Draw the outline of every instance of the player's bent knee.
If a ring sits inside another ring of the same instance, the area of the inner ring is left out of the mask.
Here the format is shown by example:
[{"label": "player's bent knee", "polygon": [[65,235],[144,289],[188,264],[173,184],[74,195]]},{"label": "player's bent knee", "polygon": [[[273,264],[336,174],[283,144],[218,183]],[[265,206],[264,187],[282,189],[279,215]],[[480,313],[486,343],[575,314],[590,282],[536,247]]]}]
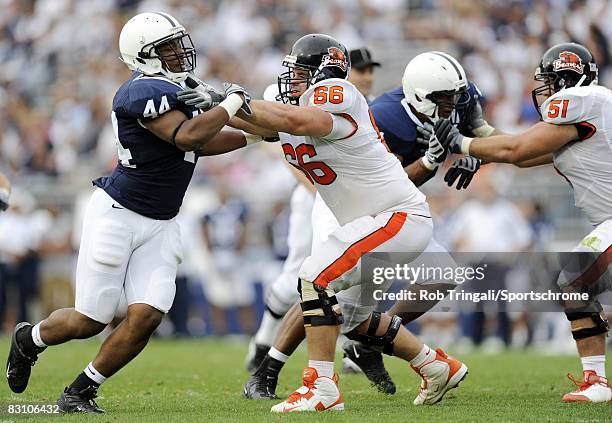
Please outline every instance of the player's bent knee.
[{"label": "player's bent knee", "polygon": [[583,319],[591,319],[592,323],[590,322],[583,326],[577,327],[572,327],[572,335],[575,340],[579,340],[608,333],[609,329],[609,325],[608,321],[601,313],[578,311],[566,311],[565,313],[569,321],[572,322]]},{"label": "player's bent knee", "polygon": [[382,313],[374,311],[369,320],[369,324],[364,332],[363,327],[367,320],[356,328],[345,334],[346,337],[352,340],[358,341],[366,345],[378,347],[382,347],[384,354],[393,355],[394,341],[402,325],[402,319],[398,316],[392,316],[386,331],[381,335],[376,335],[381,322]]},{"label": "player's bent knee", "polygon": [[164,313],[146,304],[131,304],[128,309],[128,315],[126,321],[129,327],[131,336],[135,338],[148,338],[160,324],[163,318]]},{"label": "player's bent knee", "polygon": [[337,299],[333,290],[320,287],[310,282],[300,280],[300,292],[302,300],[301,304],[305,327],[316,326],[327,326],[340,325],[344,322]]},{"label": "player's bent knee", "polygon": [[70,329],[75,339],[84,339],[89,338],[98,334],[107,326],[107,324],[95,320],[75,310],[71,315],[69,321]]}]

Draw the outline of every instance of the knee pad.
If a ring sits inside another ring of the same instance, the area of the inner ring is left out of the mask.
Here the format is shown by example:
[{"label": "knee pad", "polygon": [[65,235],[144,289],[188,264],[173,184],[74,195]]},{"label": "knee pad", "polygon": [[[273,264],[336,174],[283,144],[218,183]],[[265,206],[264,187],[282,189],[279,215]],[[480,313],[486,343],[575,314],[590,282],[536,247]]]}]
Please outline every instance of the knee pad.
[{"label": "knee pad", "polygon": [[316,326],[325,326],[340,325],[344,322],[337,299],[334,293],[331,289],[325,289],[308,282],[304,283],[300,280],[299,284],[302,301],[300,305],[303,312],[305,327]]},{"label": "knee pad", "polygon": [[381,312],[374,311],[372,313],[370,323],[365,334],[360,332],[356,328],[345,334],[346,337],[352,340],[358,341],[369,346],[383,346],[383,353],[390,355],[393,355],[393,350],[394,346],[393,342],[403,322],[399,316],[393,316],[389,325],[385,333],[377,337],[376,332],[380,324],[381,316]]},{"label": "knee pad", "polygon": [[[573,321],[585,318],[591,318],[595,326],[586,328],[582,328],[572,329],[572,335],[575,340],[585,339],[586,338],[603,334],[607,334],[609,330],[609,324],[606,318],[602,317],[600,312],[566,311],[565,313],[569,321]],[[597,301],[597,305],[601,308],[601,306]]]}]

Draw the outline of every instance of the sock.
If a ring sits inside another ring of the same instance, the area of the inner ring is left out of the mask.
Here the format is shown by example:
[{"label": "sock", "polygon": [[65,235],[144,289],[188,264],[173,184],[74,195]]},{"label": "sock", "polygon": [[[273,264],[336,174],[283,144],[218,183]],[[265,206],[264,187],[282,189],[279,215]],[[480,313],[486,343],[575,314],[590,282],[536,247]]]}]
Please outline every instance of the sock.
[{"label": "sock", "polygon": [[436,355],[435,351],[431,349],[431,348],[424,344],[421,350],[410,362],[411,365],[417,368],[421,367],[425,364],[427,364],[435,360]]},{"label": "sock", "polygon": [[283,364],[286,363],[289,357],[285,354],[273,347],[272,346],[268,352],[268,355],[272,358],[283,363]]},{"label": "sock", "polygon": [[39,323],[33,326],[31,330],[31,337],[33,341],[33,342],[37,347],[42,348],[47,347],[47,346],[42,339],[40,333],[40,321]]},{"label": "sock", "polygon": [[605,355],[598,355],[596,356],[581,357],[582,366],[584,371],[590,370],[594,371],[598,376],[605,377]]},{"label": "sock", "polygon": [[334,371],[334,362],[324,361],[313,360],[309,360],[308,367],[314,368],[317,372],[320,377],[325,377],[332,378]]},{"label": "sock", "polygon": [[81,391],[87,388],[92,386],[98,388],[101,384],[105,382],[107,378],[100,373],[96,370],[91,361],[84,370],[84,371],[80,373],[70,386],[70,387],[77,391]]},{"label": "sock", "polygon": [[262,361],[259,367],[254,374],[260,375],[265,373],[268,376],[278,376],[283,367],[285,363],[274,358],[267,354]]},{"label": "sock", "polygon": [[17,332],[16,337],[17,342],[20,347],[26,354],[35,356],[39,353],[43,351],[46,347],[38,347],[35,343],[33,336],[33,326],[28,326],[21,329]]},{"label": "sock", "polygon": [[79,392],[90,387],[98,388],[100,385],[90,378],[85,372],[81,372],[74,381],[70,384],[69,388],[74,391]]},{"label": "sock", "polygon": [[261,324],[255,336],[255,343],[259,345],[272,345],[274,341],[274,338],[282,322],[282,316],[279,318],[275,317],[267,308],[264,312]]}]

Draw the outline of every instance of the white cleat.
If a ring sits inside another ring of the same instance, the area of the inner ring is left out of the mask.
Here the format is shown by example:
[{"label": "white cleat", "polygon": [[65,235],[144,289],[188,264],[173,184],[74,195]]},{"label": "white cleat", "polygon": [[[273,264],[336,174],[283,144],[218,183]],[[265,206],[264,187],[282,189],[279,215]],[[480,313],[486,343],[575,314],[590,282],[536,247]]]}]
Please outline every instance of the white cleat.
[{"label": "white cleat", "polygon": [[338,410],[344,410],[344,405],[342,397],[338,387],[338,378],[335,373],[333,379],[326,377],[319,377],[315,369],[309,367],[304,369],[303,374],[303,385],[293,393],[283,402],[272,407],[271,412],[292,412],[315,411]]},{"label": "white cleat", "polygon": [[568,378],[574,382],[578,389],[564,395],[562,399],[563,402],[586,402],[599,403],[612,401],[612,390],[608,383],[607,378],[598,375],[592,370],[583,371],[583,381],[579,381],[570,374],[568,374]]},{"label": "white cleat", "polygon": [[445,354],[441,349],[436,348],[436,356],[434,360],[424,364],[420,368],[411,367],[423,378],[419,393],[414,401],[414,405],[431,405],[440,401],[448,390],[455,388],[466,376],[468,372],[467,366],[461,362]]}]

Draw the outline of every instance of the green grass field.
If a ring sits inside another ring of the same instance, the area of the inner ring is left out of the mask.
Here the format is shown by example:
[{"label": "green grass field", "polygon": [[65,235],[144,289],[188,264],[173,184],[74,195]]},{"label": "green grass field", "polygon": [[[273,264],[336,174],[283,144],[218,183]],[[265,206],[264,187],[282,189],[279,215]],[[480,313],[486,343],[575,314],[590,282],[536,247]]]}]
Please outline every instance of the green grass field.
[{"label": "green grass field", "polygon": [[[341,386],[345,399],[346,411],[320,414],[274,415],[268,412],[272,402],[256,402],[243,399],[241,393],[247,374],[242,364],[247,344],[227,341],[157,341],[152,342],[136,360],[106,383],[99,392],[98,404],[107,411],[105,415],[49,417],[53,419],[60,418],[64,421],[137,422],[268,421],[435,422],[471,422],[475,421],[532,422],[556,421],[577,422],[612,421],[612,404],[577,405],[560,403],[560,397],[572,387],[564,374],[569,371],[580,374],[579,360],[572,357],[547,357],[524,353],[507,353],[493,356],[477,355],[458,356],[471,368],[467,379],[435,406],[417,407],[411,404],[418,390],[419,378],[403,363],[396,359],[387,359],[388,367],[398,386],[398,392],[392,396],[385,396],[372,389],[363,375],[341,375]],[[50,349],[43,354],[36,365],[27,391],[20,395],[12,394],[3,380],[0,390],[0,421],[44,421],[45,417],[24,418],[6,414],[7,404],[53,404],[61,391],[84,367],[97,351],[99,340],[71,343]],[[300,350],[289,362],[282,374],[277,394],[286,395],[299,386],[302,368],[306,361],[305,351]],[[8,350],[8,338],[0,341],[3,361]]]}]

